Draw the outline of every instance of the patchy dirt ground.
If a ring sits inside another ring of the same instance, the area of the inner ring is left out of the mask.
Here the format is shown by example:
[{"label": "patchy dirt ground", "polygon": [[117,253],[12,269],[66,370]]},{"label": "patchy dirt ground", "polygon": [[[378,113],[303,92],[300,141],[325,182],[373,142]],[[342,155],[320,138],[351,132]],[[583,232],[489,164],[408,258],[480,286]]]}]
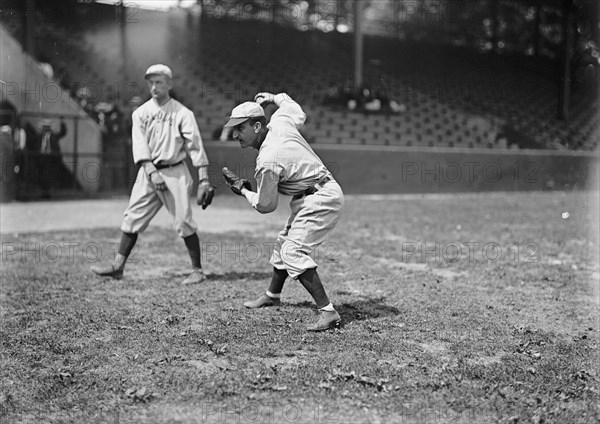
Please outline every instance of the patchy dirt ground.
[{"label": "patchy dirt ground", "polygon": [[203,263],[211,278],[202,285],[183,287],[179,284],[189,264],[184,245],[171,230],[158,226],[143,235],[121,282],[91,276],[89,265],[113,258],[117,233],[114,227],[42,232],[6,232],[2,238],[0,419],[12,423],[60,422],[65,423],[378,423],[595,423],[600,419],[598,361],[599,324],[598,197],[589,193],[520,193],[449,196],[418,196],[369,199],[349,197],[344,216],[334,236],[316,252],[325,286],[345,322],[341,329],[318,334],[307,333],[304,328],[317,317],[309,295],[294,281],[287,281],[281,307],[254,311],[244,310],[242,303],[264,291],[271,275],[268,260],[276,229],[282,224],[287,205],[258,231],[202,231]]}]

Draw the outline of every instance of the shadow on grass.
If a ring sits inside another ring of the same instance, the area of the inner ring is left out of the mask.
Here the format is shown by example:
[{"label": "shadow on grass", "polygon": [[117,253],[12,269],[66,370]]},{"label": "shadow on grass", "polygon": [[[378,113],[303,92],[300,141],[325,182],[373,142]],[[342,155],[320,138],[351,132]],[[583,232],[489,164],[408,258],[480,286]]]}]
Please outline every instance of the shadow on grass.
[{"label": "shadow on grass", "polygon": [[238,272],[234,271],[221,274],[208,274],[206,279],[215,281],[228,280],[266,280],[270,281],[272,276],[272,272]]},{"label": "shadow on grass", "polygon": [[314,302],[310,301],[301,301],[303,302],[292,303],[288,303],[285,305],[292,307],[307,308],[316,310],[316,306]]},{"label": "shadow on grass", "polygon": [[399,315],[400,311],[396,308],[385,304],[383,298],[368,298],[352,302],[347,302],[337,305],[336,308],[339,313],[346,324],[350,322],[383,317],[393,315]]},{"label": "shadow on grass", "polygon": [[[345,324],[349,323],[353,321],[357,321],[393,315],[399,315],[400,311],[396,308],[385,304],[383,298],[366,298],[366,299],[338,304],[333,305],[341,316]],[[314,302],[304,301],[287,305],[289,306],[316,309]]]}]

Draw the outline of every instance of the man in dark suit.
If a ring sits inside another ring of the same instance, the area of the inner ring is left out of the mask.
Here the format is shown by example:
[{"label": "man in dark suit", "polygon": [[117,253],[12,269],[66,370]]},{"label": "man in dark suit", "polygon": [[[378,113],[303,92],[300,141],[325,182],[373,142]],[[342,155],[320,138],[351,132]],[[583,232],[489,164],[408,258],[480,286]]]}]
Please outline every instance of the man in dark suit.
[{"label": "man in dark suit", "polygon": [[42,198],[47,199],[51,197],[50,192],[52,183],[58,184],[63,166],[62,161],[62,155],[60,145],[60,141],[67,133],[67,128],[63,117],[61,117],[58,131],[56,131],[51,120],[47,119],[41,120],[38,124],[39,132],[35,130],[32,126],[28,127],[27,143],[26,148],[28,155],[28,165],[29,171],[34,173],[38,184],[41,189]]}]

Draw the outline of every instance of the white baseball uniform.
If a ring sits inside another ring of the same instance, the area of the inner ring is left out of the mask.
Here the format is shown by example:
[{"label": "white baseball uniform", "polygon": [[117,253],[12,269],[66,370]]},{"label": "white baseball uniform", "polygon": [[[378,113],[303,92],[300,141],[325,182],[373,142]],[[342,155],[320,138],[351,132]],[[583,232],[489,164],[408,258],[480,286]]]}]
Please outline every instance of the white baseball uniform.
[{"label": "white baseball uniform", "polygon": [[[154,99],[149,100],[132,113],[132,145],[134,162],[141,165],[131,193],[129,205],[125,212],[121,230],[127,233],[142,233],[164,204],[173,219],[174,226],[179,236],[188,237],[196,231],[197,226],[193,219],[190,198],[193,180],[184,161],[186,154],[190,156],[193,165],[199,168],[199,179],[207,178],[208,159],[204,149],[199,129],[193,112],[173,98],[160,107]],[[164,179],[167,189],[162,192],[157,191],[148,176],[155,171]]]},{"label": "white baseball uniform", "polygon": [[[279,108],[273,115],[267,126],[269,130],[259,150],[256,162],[255,177],[257,184],[257,192],[246,191],[245,195],[250,204],[259,212],[266,213],[274,211],[278,203],[278,193],[294,196],[290,203],[291,213],[285,226],[279,234],[270,262],[275,268],[286,269],[291,278],[297,279],[304,271],[318,266],[310,255],[329,235],[337,224],[344,201],[343,192],[327,168],[299,132],[299,128],[304,124],[306,116],[301,107],[286,94],[281,93],[275,96],[275,102]],[[313,194],[304,194],[310,188],[318,190]]]}]

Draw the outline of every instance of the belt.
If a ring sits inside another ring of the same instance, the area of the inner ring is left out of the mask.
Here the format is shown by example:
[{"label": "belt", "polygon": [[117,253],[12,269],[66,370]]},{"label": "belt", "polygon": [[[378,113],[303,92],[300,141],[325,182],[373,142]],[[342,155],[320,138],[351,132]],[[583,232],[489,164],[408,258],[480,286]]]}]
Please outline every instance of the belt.
[{"label": "belt", "polygon": [[174,167],[179,165],[183,163],[183,161],[180,161],[174,164],[157,164],[154,166],[158,169],[164,169]]},{"label": "belt", "polygon": [[316,183],[315,184],[304,191],[294,196],[293,195],[293,200],[297,200],[305,196],[308,196],[313,194],[317,192],[328,182],[332,180],[332,178],[328,175],[326,175],[326,176],[322,178]]}]

